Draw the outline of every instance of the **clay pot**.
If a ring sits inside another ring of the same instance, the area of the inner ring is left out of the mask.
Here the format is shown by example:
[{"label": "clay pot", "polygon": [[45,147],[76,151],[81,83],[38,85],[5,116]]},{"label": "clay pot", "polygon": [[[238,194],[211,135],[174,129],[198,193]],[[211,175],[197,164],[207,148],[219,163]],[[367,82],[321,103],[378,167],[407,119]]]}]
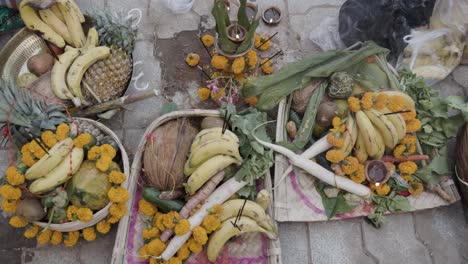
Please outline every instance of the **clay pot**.
[{"label": "clay pot", "polygon": [[385,162],[378,160],[370,160],[372,161],[367,161],[365,164],[365,175],[367,179],[370,183],[376,183],[383,184],[387,182],[393,173],[391,169],[385,164]]}]

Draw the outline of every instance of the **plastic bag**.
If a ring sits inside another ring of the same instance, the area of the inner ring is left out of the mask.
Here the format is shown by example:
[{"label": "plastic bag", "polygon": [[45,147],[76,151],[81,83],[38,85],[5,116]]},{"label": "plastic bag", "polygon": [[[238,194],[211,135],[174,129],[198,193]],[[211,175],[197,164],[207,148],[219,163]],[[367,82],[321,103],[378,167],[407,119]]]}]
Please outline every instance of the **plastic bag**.
[{"label": "plastic bag", "polygon": [[181,14],[189,12],[191,9],[195,0],[163,0],[164,5],[169,9],[170,9],[172,13],[177,14]]},{"label": "plastic bag", "polygon": [[317,45],[324,51],[332,50],[337,49],[342,49],[346,47],[340,37],[338,29],[338,18],[326,17],[320,24],[319,26],[310,33],[309,38],[312,41]]}]

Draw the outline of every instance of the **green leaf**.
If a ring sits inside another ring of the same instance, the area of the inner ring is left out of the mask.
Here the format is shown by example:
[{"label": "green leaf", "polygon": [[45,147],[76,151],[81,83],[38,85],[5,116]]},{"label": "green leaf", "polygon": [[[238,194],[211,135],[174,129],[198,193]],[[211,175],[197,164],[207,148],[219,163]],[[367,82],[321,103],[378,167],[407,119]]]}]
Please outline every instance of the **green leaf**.
[{"label": "green leaf", "polygon": [[219,36],[218,40],[220,44],[220,48],[224,51],[228,53],[234,53],[236,50],[236,45],[229,40],[226,29],[229,24],[229,18],[224,1],[216,0],[212,10],[212,15],[214,16],[216,23],[216,29]]},{"label": "green leaf", "polygon": [[440,182],[440,177],[434,173],[433,173],[431,168],[429,166],[425,166],[425,167],[418,169],[418,171],[413,175],[417,178],[422,181],[426,183],[437,184]]},{"label": "green leaf", "polygon": [[246,8],[246,4],[247,0],[240,0],[240,5],[239,7],[237,16],[239,25],[243,26],[246,30],[249,30],[251,25],[250,26],[250,22],[247,16]]},{"label": "green leaf", "polygon": [[448,96],[446,99],[446,101],[451,108],[456,109],[461,111],[466,122],[467,120],[468,122],[468,103],[466,102],[465,101],[463,97],[459,96]]},{"label": "green leaf", "polygon": [[447,157],[442,156],[438,156],[433,158],[429,166],[430,169],[440,175],[445,175],[449,173],[450,173],[448,166],[448,164]]},{"label": "green leaf", "polygon": [[320,195],[322,199],[322,203],[326,212],[327,218],[327,219],[331,219],[333,217],[337,214],[341,214],[346,213],[354,209],[355,207],[348,204],[344,198],[342,193],[340,192],[337,197],[333,197],[331,198],[326,195],[324,191],[325,185],[320,182],[315,185],[317,191]]},{"label": "green leaf", "polygon": [[239,54],[245,52],[250,46],[254,37],[255,33],[256,30],[259,25],[260,21],[260,19],[257,19],[252,22],[252,23],[243,42],[241,44],[237,49],[236,53]]},{"label": "green leaf", "polygon": [[169,102],[169,103],[164,104],[161,109],[160,114],[163,115],[177,110],[178,108],[177,104],[173,102]]},{"label": "green leaf", "polygon": [[403,211],[409,211],[411,210],[411,206],[407,198],[404,197],[399,195],[397,195],[391,199],[389,204],[388,206],[388,210],[392,212]]}]

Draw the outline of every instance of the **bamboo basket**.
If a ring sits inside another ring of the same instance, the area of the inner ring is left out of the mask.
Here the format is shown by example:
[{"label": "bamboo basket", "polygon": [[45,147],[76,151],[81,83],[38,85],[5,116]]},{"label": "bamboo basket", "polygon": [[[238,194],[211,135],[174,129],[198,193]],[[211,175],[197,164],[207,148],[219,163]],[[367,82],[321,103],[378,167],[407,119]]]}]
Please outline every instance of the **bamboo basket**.
[{"label": "bamboo basket", "polygon": [[[50,229],[55,231],[66,232],[77,231],[96,224],[108,216],[110,207],[112,203],[110,201],[105,207],[98,211],[94,213],[92,221],[86,222],[78,221],[69,222],[62,224],[49,224],[45,222],[34,222],[34,224],[44,228],[48,227]],[[124,147],[115,133],[110,129],[101,123],[94,120],[89,119],[85,118],[75,118],[76,122],[85,121],[91,124],[105,134],[111,136],[118,146],[121,157],[120,165],[128,179],[129,172],[129,159]],[[129,186],[129,180],[127,180],[120,185],[127,190]]]},{"label": "bamboo basket", "polygon": [[[139,185],[142,166],[142,159],[145,145],[147,140],[146,135],[151,133],[158,127],[171,120],[183,117],[190,117],[194,118],[201,117],[220,117],[219,111],[215,110],[210,110],[195,109],[191,110],[185,110],[172,112],[162,116],[153,121],[146,130],[139,144],[131,167],[128,188],[130,194],[130,198],[128,202],[128,206],[130,213],[125,215],[119,224],[111,262],[113,264],[129,263],[128,256],[130,255],[128,242],[130,237],[129,232],[131,227],[133,227],[137,218],[134,213],[138,214],[137,210],[138,198],[139,195],[137,194]],[[276,240],[268,240],[267,254],[268,262],[270,264],[281,264],[281,251],[279,238]],[[265,188],[271,192],[272,184],[270,174],[267,172],[265,179]],[[273,215],[273,209],[272,202],[267,210],[270,215]],[[241,246],[238,250],[244,250]],[[139,263],[147,263],[145,262],[136,262]],[[252,262],[244,262],[248,264]]]}]

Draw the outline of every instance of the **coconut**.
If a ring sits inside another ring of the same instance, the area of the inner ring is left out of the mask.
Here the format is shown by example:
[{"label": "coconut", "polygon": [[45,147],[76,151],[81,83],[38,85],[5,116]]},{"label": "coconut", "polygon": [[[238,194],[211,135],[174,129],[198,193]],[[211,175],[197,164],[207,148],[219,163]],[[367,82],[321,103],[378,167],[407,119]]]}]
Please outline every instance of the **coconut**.
[{"label": "coconut", "polygon": [[186,118],[184,118],[170,121],[157,128],[149,135],[144,151],[143,158],[144,178],[147,184],[163,192],[167,191],[171,192],[180,189],[185,179],[183,171],[185,163],[189,153],[190,147],[198,131]]}]

